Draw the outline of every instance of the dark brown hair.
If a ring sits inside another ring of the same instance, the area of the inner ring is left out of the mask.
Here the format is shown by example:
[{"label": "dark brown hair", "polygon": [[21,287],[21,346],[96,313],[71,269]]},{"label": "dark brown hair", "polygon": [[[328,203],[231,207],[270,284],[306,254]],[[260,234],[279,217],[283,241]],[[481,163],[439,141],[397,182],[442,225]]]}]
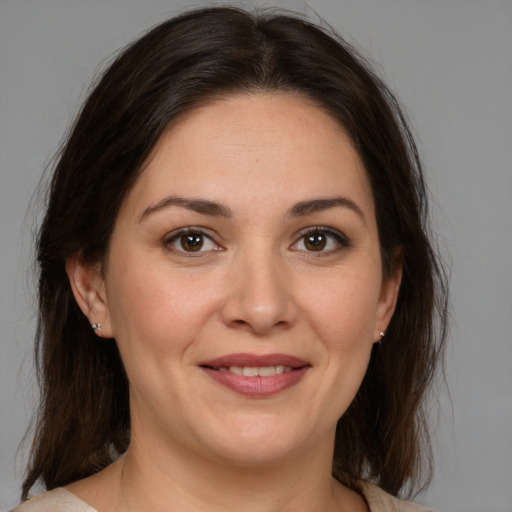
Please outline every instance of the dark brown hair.
[{"label": "dark brown hair", "polygon": [[271,12],[252,14],[235,8],[211,8],[192,11],[162,23],[124,50],[106,71],[88,97],[60,153],[51,182],[45,218],[40,229],[37,248],[39,271],[39,317],[35,351],[42,395],[28,471],[23,487],[23,498],[39,479],[50,489],[93,474],[107,465],[129,445],[130,426],[127,377],[114,341],[99,343],[74,299],[65,270],[65,259],[77,254],[89,262],[101,262],[106,252],[120,205],[137,178],[153,148],[166,129],[181,114],[220,95],[259,91],[283,91],[307,96],[339,122],[356,145],[372,184],[384,269],[391,273],[398,252],[403,266],[403,276],[397,307],[382,346],[374,346],[369,367],[357,396],[338,424],[333,469],[334,476],[351,487],[360,478],[370,478],[392,494],[429,480],[431,459],[425,413],[425,398],[441,357],[446,331],[446,280],[428,235],[426,190],[415,144],[395,98],[355,50],[333,32],[287,14]]}]

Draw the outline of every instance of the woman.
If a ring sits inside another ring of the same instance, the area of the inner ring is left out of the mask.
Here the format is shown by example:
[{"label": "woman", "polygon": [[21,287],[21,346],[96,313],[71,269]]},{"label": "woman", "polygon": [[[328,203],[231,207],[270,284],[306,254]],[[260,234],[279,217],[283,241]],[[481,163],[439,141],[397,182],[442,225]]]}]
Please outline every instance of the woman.
[{"label": "woman", "polygon": [[396,497],[426,482],[431,471],[423,406],[442,353],[446,320],[446,292],[443,274],[428,238],[425,186],[413,139],[391,93],[344,41],[303,20],[279,14],[254,15],[233,8],[213,8],[190,12],[161,24],[126,49],[112,64],[88,98],[61,153],[51,185],[47,210],[38,241],[40,311],[37,354],[42,377],[42,401],[30,463],[23,489],[23,500],[38,480],[51,492],[23,503],[17,510],[173,510],[344,511],[423,510]]}]

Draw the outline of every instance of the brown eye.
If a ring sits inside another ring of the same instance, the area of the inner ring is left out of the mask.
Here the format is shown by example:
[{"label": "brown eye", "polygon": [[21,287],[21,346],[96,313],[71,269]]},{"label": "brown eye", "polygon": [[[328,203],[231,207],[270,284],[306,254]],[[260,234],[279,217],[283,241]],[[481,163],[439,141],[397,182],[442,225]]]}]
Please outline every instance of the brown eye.
[{"label": "brown eye", "polygon": [[329,228],[324,228],[318,227],[302,231],[300,237],[296,243],[291,246],[291,250],[296,251],[303,251],[307,253],[317,252],[319,257],[320,256],[332,255],[342,251],[345,249],[350,247],[350,243],[347,237],[340,231]]},{"label": "brown eye", "polygon": [[180,235],[179,242],[183,250],[189,252],[196,252],[201,250],[204,244],[203,234],[198,233],[188,233]]},{"label": "brown eye", "polygon": [[179,253],[191,255],[196,252],[198,256],[203,253],[222,250],[222,248],[218,246],[210,236],[199,230],[187,228],[183,228],[175,231],[163,240],[163,244],[165,248],[175,253]]},{"label": "brown eye", "polygon": [[305,248],[309,251],[320,251],[324,250],[327,244],[327,237],[324,233],[317,231],[304,236],[304,244]]}]

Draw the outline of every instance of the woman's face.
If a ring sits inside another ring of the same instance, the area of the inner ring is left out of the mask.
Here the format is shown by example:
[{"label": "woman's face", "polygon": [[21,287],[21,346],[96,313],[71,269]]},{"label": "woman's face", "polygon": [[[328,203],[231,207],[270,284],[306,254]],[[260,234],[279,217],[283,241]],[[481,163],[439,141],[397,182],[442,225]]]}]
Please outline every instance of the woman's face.
[{"label": "woman's face", "polygon": [[383,278],[372,191],[359,156],[339,125],[313,103],[292,94],[258,94],[225,98],[190,112],[163,136],[137,183],[125,199],[116,222],[102,282],[89,310],[90,321],[101,321],[104,335],[116,338],[129,379],[132,421],[132,443],[164,442],[194,454],[243,464],[267,461],[332,445],[336,422],[352,401],[366,371],[373,343],[387,327],[395,302],[400,277]]}]

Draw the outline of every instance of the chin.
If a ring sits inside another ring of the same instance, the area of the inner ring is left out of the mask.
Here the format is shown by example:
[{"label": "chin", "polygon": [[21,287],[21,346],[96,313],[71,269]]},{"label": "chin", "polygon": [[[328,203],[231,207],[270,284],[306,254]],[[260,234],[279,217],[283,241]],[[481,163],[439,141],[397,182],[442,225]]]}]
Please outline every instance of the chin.
[{"label": "chin", "polygon": [[271,422],[261,416],[251,418],[245,421],[232,421],[228,426],[224,425],[210,432],[213,436],[205,444],[210,444],[209,450],[226,463],[241,467],[264,467],[269,464],[293,458],[295,454],[304,452],[308,444],[307,440],[312,438],[311,433],[304,431],[299,431],[295,428],[300,422],[281,421],[277,417],[277,421]]}]

